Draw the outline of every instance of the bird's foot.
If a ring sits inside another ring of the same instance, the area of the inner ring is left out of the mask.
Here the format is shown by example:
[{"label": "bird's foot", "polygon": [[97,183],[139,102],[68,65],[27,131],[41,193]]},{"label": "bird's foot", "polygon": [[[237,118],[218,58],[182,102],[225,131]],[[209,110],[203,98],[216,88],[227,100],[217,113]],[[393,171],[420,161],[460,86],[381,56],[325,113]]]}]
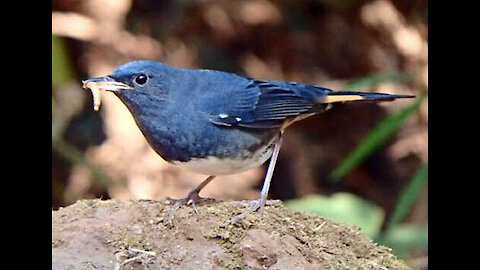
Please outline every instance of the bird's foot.
[{"label": "bird's foot", "polygon": [[193,209],[198,216],[199,212],[196,206],[198,204],[215,200],[211,198],[206,198],[200,197],[197,190],[192,190],[188,195],[184,197],[179,199],[175,199],[168,197],[167,198],[167,202],[174,205],[167,211],[167,220],[172,226],[172,222],[176,211],[183,205],[191,205]]},{"label": "bird's foot", "polygon": [[268,206],[272,205],[276,205],[282,202],[279,200],[266,200],[261,198],[257,200],[248,201],[234,202],[231,204],[235,206],[246,207],[250,207],[249,209],[238,215],[234,217],[228,221],[228,224],[232,224],[236,223],[247,216],[247,215],[256,211],[258,212],[256,213],[262,214],[263,212],[263,208],[266,204]]}]

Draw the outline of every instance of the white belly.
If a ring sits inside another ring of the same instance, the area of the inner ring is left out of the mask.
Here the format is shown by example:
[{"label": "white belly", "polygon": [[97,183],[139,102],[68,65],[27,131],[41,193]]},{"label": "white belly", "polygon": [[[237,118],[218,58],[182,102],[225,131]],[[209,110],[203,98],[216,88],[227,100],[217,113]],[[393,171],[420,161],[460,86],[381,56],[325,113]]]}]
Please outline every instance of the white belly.
[{"label": "white belly", "polygon": [[187,162],[181,162],[175,161],[172,163],[186,170],[194,172],[201,174],[210,175],[216,175],[233,174],[243,172],[262,165],[265,161],[269,159],[273,152],[274,146],[272,143],[271,145],[261,149],[254,153],[250,158],[246,159],[235,158],[227,159],[224,158],[220,159],[215,157],[199,158],[192,159]]}]

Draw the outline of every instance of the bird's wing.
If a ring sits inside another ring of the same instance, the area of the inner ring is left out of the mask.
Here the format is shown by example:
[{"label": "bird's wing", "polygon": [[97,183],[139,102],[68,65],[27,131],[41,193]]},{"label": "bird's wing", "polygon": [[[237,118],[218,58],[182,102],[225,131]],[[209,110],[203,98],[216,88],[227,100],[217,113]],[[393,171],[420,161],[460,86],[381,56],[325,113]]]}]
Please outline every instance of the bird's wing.
[{"label": "bird's wing", "polygon": [[204,89],[198,101],[199,105],[213,124],[225,126],[237,126],[251,128],[284,128],[296,121],[317,113],[322,112],[329,108],[331,103],[358,102],[375,102],[390,101],[400,98],[414,98],[410,95],[393,95],[381,93],[374,93],[347,91],[335,91],[325,88],[294,82],[272,81],[251,79],[224,72],[205,70],[200,77],[202,82],[199,88]]},{"label": "bird's wing", "polygon": [[226,126],[238,126],[252,128],[276,128],[284,126],[286,122],[305,114],[322,111],[327,106],[317,103],[318,99],[327,94],[330,90],[297,83],[265,81],[259,80],[249,80],[247,86],[233,92],[229,94],[229,101],[228,105],[223,107],[223,111],[218,111],[217,115],[212,115],[211,121],[215,124]]}]

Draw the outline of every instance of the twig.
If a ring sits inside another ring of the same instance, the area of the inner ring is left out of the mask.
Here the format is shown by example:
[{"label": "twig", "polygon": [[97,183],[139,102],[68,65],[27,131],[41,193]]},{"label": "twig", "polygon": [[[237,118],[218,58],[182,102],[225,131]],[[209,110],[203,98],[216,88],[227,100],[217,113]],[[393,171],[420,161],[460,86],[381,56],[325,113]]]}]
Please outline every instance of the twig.
[{"label": "twig", "polygon": [[120,263],[120,257],[125,256],[126,256],[123,251],[116,254],[115,253],[116,263],[114,269],[115,270],[120,270],[122,266],[130,262],[142,259],[142,257],[151,256],[155,257],[156,255],[156,253],[154,252],[132,248],[129,247],[128,250],[129,252],[140,253],[140,254],[134,257],[127,259],[124,261]]},{"label": "twig", "polygon": [[326,223],[326,221],[323,222],[323,223],[318,226],[318,227],[314,229],[315,232],[319,231]]},{"label": "twig", "polygon": [[130,251],[138,253],[142,253],[150,256],[156,256],[156,253],[154,252],[143,250],[133,248],[129,248],[129,252]]}]

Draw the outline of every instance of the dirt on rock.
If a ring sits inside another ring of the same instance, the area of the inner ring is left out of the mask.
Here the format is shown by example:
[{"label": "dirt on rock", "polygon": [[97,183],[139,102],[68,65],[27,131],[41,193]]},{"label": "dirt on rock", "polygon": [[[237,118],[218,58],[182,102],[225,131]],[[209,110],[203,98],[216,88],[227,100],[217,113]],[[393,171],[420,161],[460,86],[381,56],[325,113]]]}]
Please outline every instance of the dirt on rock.
[{"label": "dirt on rock", "polygon": [[280,204],[265,207],[263,214],[253,213],[234,225],[226,223],[234,216],[246,210],[232,202],[212,202],[197,206],[199,215],[190,207],[182,207],[176,212],[173,224],[167,223],[166,214],[172,205],[163,202],[153,201],[82,200],[72,205],[52,212],[52,269],[360,269],[411,269],[393,255],[390,249],[375,244],[357,228],[340,224],[320,217],[292,211]]}]

